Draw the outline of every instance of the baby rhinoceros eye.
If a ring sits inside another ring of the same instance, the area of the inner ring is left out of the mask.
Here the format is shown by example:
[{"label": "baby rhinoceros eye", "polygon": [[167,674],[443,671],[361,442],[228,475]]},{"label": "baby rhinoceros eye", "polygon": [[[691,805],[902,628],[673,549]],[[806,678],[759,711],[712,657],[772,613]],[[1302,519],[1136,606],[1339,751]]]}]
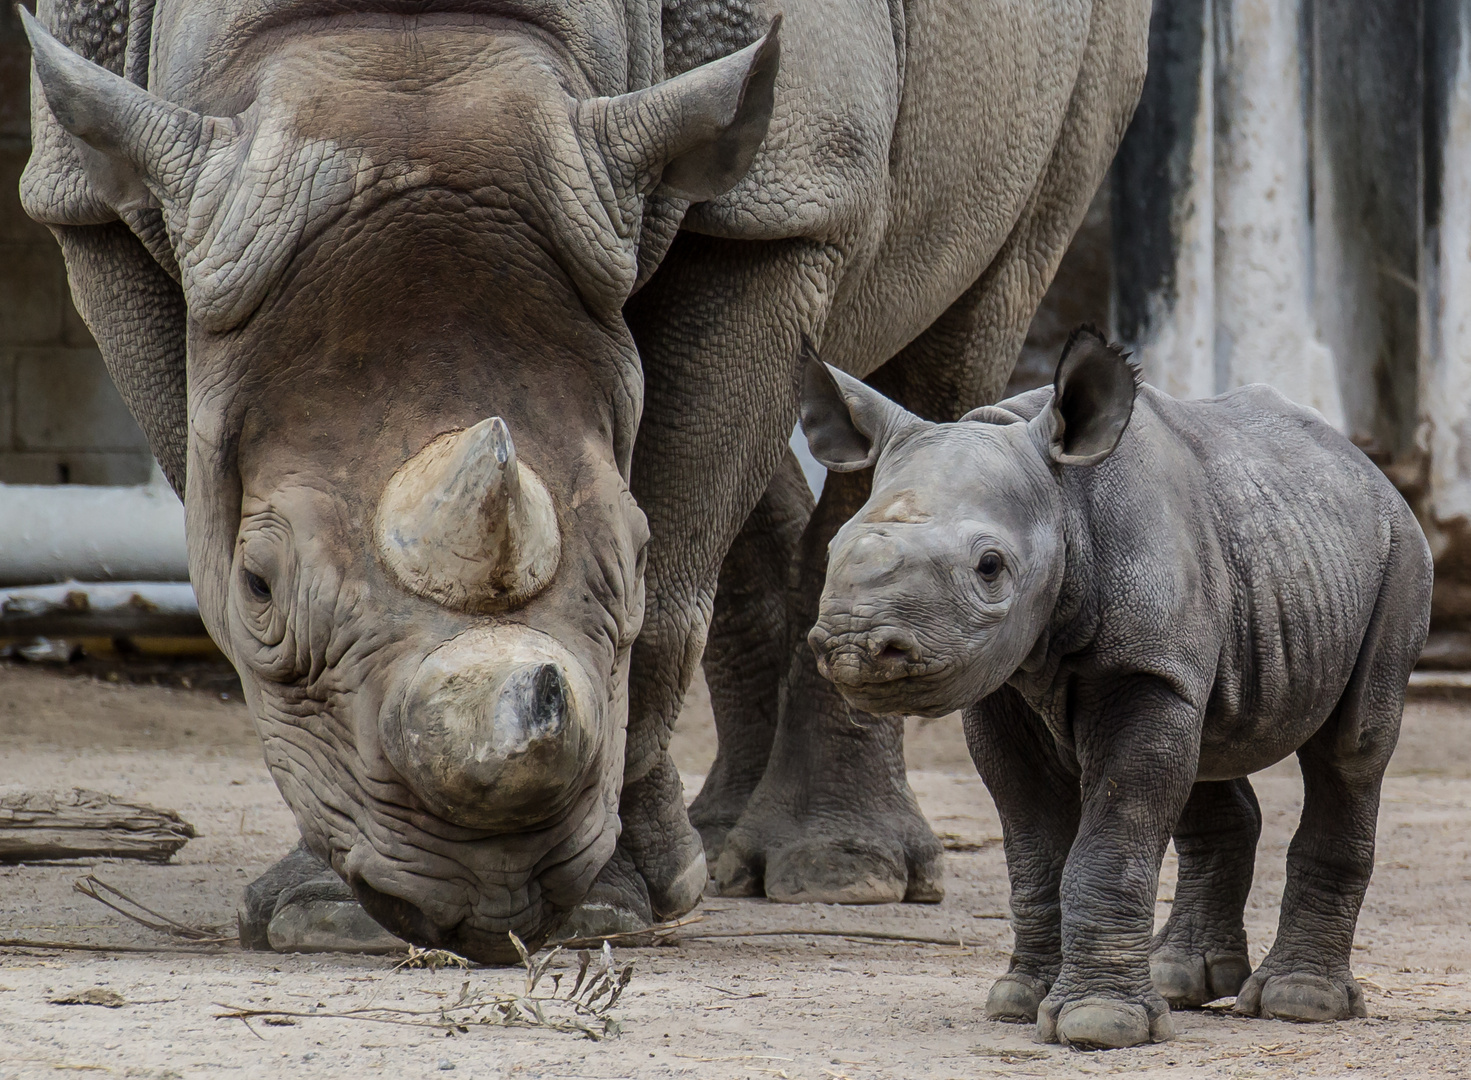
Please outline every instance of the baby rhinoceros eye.
[{"label": "baby rhinoceros eye", "polygon": [[263,577],[249,570],[243,570],[243,579],[246,587],[252,598],[261,603],[265,603],[271,600],[271,589],[269,584]]},{"label": "baby rhinoceros eye", "polygon": [[986,551],[978,560],[976,568],[978,574],[986,581],[995,581],[1000,574],[1003,567],[1003,561],[999,553],[992,551]]}]

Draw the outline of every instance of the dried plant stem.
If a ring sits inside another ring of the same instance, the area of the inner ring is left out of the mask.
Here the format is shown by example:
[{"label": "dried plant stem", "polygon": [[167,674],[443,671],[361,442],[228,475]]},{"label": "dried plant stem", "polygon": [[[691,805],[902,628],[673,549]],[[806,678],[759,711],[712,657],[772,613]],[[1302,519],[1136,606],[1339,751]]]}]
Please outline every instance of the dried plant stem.
[{"label": "dried plant stem", "polygon": [[[778,929],[731,931],[708,931],[689,934],[666,940],[681,942],[714,939],[752,938],[774,936],[796,936],[835,937],[860,940],[885,941],[902,943],[968,947],[960,934],[947,938],[876,931],[799,928]],[[1004,916],[985,916],[989,918],[1007,918]]]},{"label": "dried plant stem", "polygon": [[[174,937],[203,944],[223,944],[236,939],[213,929],[205,929],[189,926],[157,912],[93,875],[89,875],[75,881],[73,887],[74,891],[93,899],[126,918],[151,930]],[[128,905],[152,918],[146,918],[124,908],[119,903]],[[113,902],[108,896],[115,898],[120,903]]]},{"label": "dried plant stem", "polygon": [[215,943],[201,942],[198,947],[174,946],[149,946],[110,944],[99,944],[63,941],[47,941],[18,938],[0,938],[0,948],[101,952],[136,953],[152,954],[165,953],[192,955],[217,955],[231,950],[225,947],[232,939],[225,939]]}]

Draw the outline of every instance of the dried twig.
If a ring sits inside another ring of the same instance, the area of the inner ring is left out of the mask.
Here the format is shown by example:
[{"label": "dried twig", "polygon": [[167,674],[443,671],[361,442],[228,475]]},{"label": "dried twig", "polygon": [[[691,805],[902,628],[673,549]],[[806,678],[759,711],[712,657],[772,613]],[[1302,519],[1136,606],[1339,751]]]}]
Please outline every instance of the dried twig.
[{"label": "dried twig", "polygon": [[[735,931],[709,931],[685,935],[673,940],[678,942],[728,938],[752,938],[774,936],[795,936],[836,937],[861,940],[886,941],[915,944],[929,944],[963,948],[968,947],[959,935],[948,938],[875,931],[804,928],[787,929],[763,929]],[[1004,916],[984,916],[990,918],[1007,918]]]},{"label": "dried twig", "polygon": [[698,912],[677,920],[652,925],[644,929],[584,937],[567,938],[547,943],[552,946],[564,948],[575,948],[596,947],[605,942],[631,942],[640,939],[646,939],[651,936],[659,942],[667,941],[667,935],[674,931],[702,921],[707,915],[703,912]]},{"label": "dried twig", "polygon": [[48,941],[18,938],[0,938],[0,948],[36,950],[77,951],[115,953],[209,955],[230,951],[220,946],[229,945],[231,938],[217,943],[200,942],[200,947],[174,946],[149,946],[89,943],[66,941]]},{"label": "dried twig", "polygon": [[[945,938],[880,931],[844,930],[825,928],[793,928],[720,931],[713,930],[682,933],[676,932],[705,919],[703,913],[680,920],[655,925],[646,929],[586,938],[565,939],[554,944],[564,947],[576,947],[623,939],[644,939],[660,945],[702,940],[730,938],[752,938],[774,936],[801,936],[834,937],[903,943],[967,947],[960,935]],[[1009,915],[998,913],[973,913],[970,917],[978,919],[1008,921]]]},{"label": "dried twig", "polygon": [[467,1033],[470,1025],[531,1026],[578,1034],[596,1041],[619,1033],[619,1023],[609,1014],[632,979],[633,964],[617,969],[610,946],[605,942],[596,959],[585,949],[578,954],[579,968],[574,984],[563,992],[561,972],[550,977],[551,993],[537,993],[553,960],[563,951],[558,946],[536,961],[515,934],[509,935],[526,971],[522,994],[511,994],[488,991],[472,992],[469,979],[463,983],[457,1001],[424,1010],[376,1005],[338,1011],[318,1012],[246,1008],[215,1002],[225,1012],[216,1014],[216,1019],[291,1018],[295,1019],[326,1018],[372,1022]]},{"label": "dried twig", "polygon": [[[219,929],[205,929],[189,926],[157,912],[112,886],[90,874],[74,882],[73,890],[91,898],[128,919],[147,928],[172,937],[203,944],[222,944],[235,940],[234,935],[226,935]],[[104,892],[123,904],[128,905],[152,918],[145,917],[128,910],[103,895]]]},{"label": "dried twig", "polygon": [[457,967],[467,971],[471,966],[471,961],[451,951],[442,949],[423,949],[410,944],[407,957],[394,966],[391,970],[396,971],[403,969],[425,969],[433,971],[448,967]]}]

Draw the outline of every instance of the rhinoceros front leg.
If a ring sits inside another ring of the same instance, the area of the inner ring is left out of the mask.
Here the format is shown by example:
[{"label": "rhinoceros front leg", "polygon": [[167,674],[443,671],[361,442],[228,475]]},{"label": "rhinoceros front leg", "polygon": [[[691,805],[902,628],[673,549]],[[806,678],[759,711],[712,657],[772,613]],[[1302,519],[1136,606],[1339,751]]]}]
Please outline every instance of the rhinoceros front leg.
[{"label": "rhinoceros front leg", "polygon": [[795,455],[788,452],[724,560],[715,597],[712,623],[702,663],[710,693],[718,739],[718,753],[688,814],[703,839],[708,865],[715,866],[729,831],[739,818],[768,765],[777,724],[782,688],[794,647],[788,615],[790,575],[803,530],[813,511],[813,499]]},{"label": "rhinoceros front leg", "polygon": [[1243,916],[1253,877],[1255,851],[1261,828],[1261,811],[1248,779],[1196,783],[1173,835],[1179,862],[1179,874],[1170,918],[1153,943],[1150,960],[1153,985],[1173,1008],[1199,1007],[1211,1001],[1235,995],[1251,973]]},{"label": "rhinoceros front leg", "polygon": [[1081,773],[1082,815],[1061,879],[1063,966],[1038,1012],[1037,1039],[1091,1048],[1125,1047],[1172,1037],[1169,1005],[1152,984],[1149,962],[1159,870],[1166,846],[1188,798],[1198,766],[1200,716],[1159,679],[1141,676],[1100,687],[1077,686],[1070,691],[1069,711]]},{"label": "rhinoceros front leg", "polygon": [[377,924],[358,903],[351,889],[333,869],[301,843],[246,888],[237,916],[241,946],[246,949],[285,952],[388,952],[404,949],[404,943]]},{"label": "rhinoceros front leg", "polygon": [[[766,771],[738,822],[730,831],[713,875],[724,895],[762,895],[784,902],[875,903],[902,901],[937,902],[942,898],[942,847],[923,817],[905,776],[902,718],[872,716],[850,707],[818,672],[810,649],[802,642],[791,655],[787,692]],[[831,474],[802,538],[792,618],[799,640],[814,621],[825,574],[827,544],[840,526],[865,502],[868,480],[867,474]]]},{"label": "rhinoceros front leg", "polygon": [[681,233],[657,274],[624,310],[643,359],[645,405],[634,451],[632,490],[649,520],[644,627],[632,650],[625,777],[620,806],[622,829],[617,854],[567,925],[594,934],[682,914],[697,904],[708,878],[703,844],[687,813],[679,774],[667,751],[673,724],[707,641],[721,564],[784,457],[796,414],[795,375],[801,335],[815,333],[826,310],[828,289],[841,256],[829,245],[798,240],[753,244]]},{"label": "rhinoceros front leg", "polygon": [[1079,780],[1061,764],[1054,740],[1015,689],[1005,686],[964,713],[967,743],[979,773],[992,796],[1001,820],[1009,880],[1014,946],[1008,970],[991,988],[986,1005],[987,1017],[1008,1022],[1035,1023],[1040,1008],[1062,965],[1060,888],[1063,869],[1077,830],[1080,813]]}]

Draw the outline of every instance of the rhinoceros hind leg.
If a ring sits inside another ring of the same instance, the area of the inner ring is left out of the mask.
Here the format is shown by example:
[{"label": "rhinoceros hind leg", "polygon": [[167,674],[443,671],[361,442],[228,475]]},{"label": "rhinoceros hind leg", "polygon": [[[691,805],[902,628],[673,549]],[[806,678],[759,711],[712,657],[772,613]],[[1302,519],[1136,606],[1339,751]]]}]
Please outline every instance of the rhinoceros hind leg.
[{"label": "rhinoceros hind leg", "polygon": [[1150,959],[1151,975],[1156,990],[1175,1008],[1198,1008],[1218,998],[1235,996],[1251,973],[1243,915],[1252,880],[1255,850],[1261,827],[1260,808],[1248,781],[1244,778],[1226,781],[1196,783],[1173,834],[1179,861],[1179,876],[1170,918],[1153,943]]},{"label": "rhinoceros hind leg", "polygon": [[236,916],[243,949],[284,952],[386,952],[404,949],[404,943],[377,924],[358,903],[349,886],[323,861],[301,844],[247,887]]},{"label": "rhinoceros hind leg", "polygon": [[[1241,989],[1234,1010],[1239,1014],[1312,1022],[1367,1016],[1364,994],[1352,975],[1350,961],[1357,919],[1372,871],[1382,778],[1398,738],[1406,686],[1424,640],[1431,582],[1429,562],[1422,545],[1402,542],[1384,580],[1356,664],[1335,711],[1313,737],[1297,751],[1305,788],[1301,822],[1287,853],[1287,875],[1276,937],[1270,951]],[[1401,510],[1403,528],[1414,529],[1407,510]]]},{"label": "rhinoceros hind leg", "polygon": [[[852,709],[818,673],[810,650],[803,644],[792,651],[786,696],[766,771],[736,825],[730,830],[713,875],[723,895],[764,895],[777,901],[842,903],[937,902],[943,897],[943,849],[921,814],[905,775],[902,720],[870,716]],[[867,498],[867,474],[831,474],[801,541],[799,575],[791,615],[792,625],[806,629],[813,621],[824,578],[826,545],[838,528]]]},{"label": "rhinoceros hind leg", "polygon": [[794,455],[788,451],[758,504],[747,519],[721,565],[710,630],[702,663],[709,689],[718,738],[718,753],[688,814],[701,836],[709,865],[716,864],[729,830],[735,825],[767,767],[776,728],[781,689],[794,645],[788,626],[788,579],[802,533],[812,511],[813,499]]}]

